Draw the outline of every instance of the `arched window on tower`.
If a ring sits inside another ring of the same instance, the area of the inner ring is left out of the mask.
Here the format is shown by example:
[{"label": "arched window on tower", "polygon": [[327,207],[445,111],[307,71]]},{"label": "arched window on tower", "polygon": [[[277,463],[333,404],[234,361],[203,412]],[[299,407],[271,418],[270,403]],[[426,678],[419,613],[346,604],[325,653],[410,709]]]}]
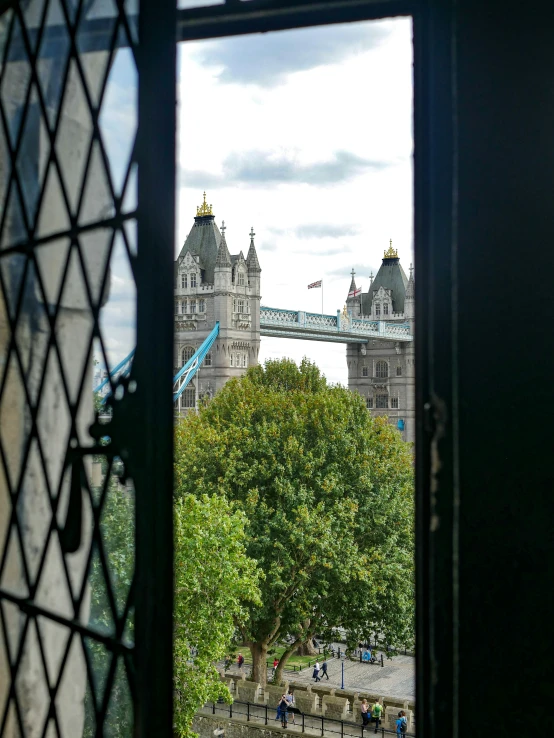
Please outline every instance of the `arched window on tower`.
[{"label": "arched window on tower", "polygon": [[381,409],[389,408],[388,407],[388,395],[386,394],[378,394],[376,397],[376,408]]},{"label": "arched window on tower", "polygon": [[380,317],[381,311],[381,307],[379,302],[376,302],[375,305],[375,315],[376,317]]},{"label": "arched window on tower", "polygon": [[385,361],[378,361],[376,365],[376,378],[386,378],[389,376],[388,363]]},{"label": "arched window on tower", "polygon": [[244,286],[245,284],[244,271],[243,273],[240,269],[238,272],[238,286]]},{"label": "arched window on tower", "polygon": [[208,367],[211,366],[212,366],[212,356],[211,352],[208,352],[205,357],[204,362],[204,366]]},{"label": "arched window on tower", "polygon": [[181,401],[181,406],[184,408],[195,408],[196,399],[196,395],[195,388],[188,386],[183,392],[181,396],[182,400]]},{"label": "arched window on tower", "polygon": [[196,350],[192,347],[188,346],[182,350],[182,356],[181,354],[182,361],[182,365],[186,364],[192,357],[194,355],[195,351]]},{"label": "arched window on tower", "polygon": [[389,313],[389,307],[388,302],[384,302],[383,307],[383,313],[384,315],[388,315]]},{"label": "arched window on tower", "polygon": [[200,313],[204,313],[205,311],[205,301],[204,299],[200,299],[199,302],[199,311]]},{"label": "arched window on tower", "polygon": [[181,288],[187,288],[187,274],[182,274],[181,277]]},{"label": "arched window on tower", "polygon": [[190,274],[190,286],[191,288],[195,288],[197,285],[197,276],[194,272]]}]

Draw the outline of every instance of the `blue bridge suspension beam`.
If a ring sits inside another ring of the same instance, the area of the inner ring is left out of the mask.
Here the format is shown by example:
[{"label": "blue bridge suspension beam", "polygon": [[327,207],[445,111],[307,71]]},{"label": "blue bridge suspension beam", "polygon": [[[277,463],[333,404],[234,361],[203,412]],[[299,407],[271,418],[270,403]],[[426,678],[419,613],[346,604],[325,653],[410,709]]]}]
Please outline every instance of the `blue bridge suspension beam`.
[{"label": "blue bridge suspension beam", "polygon": [[[112,383],[121,376],[127,376],[130,372],[132,366],[132,362],[135,352],[134,348],[127,357],[120,362],[98,386],[94,388],[93,393],[100,393],[108,383]],[[111,393],[111,386],[110,391],[106,392],[106,396]]]},{"label": "blue bridge suspension beam", "polygon": [[205,358],[219,334],[219,322],[217,322],[208,336],[195,353],[180,370],[174,378],[174,388],[173,401],[177,402],[185,389],[196,374]]}]

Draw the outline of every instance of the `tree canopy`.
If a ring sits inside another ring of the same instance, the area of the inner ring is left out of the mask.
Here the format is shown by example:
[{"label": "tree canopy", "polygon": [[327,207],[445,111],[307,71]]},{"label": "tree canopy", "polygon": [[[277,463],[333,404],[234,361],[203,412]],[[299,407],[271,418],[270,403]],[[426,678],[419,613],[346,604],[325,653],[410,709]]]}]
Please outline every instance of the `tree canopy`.
[{"label": "tree canopy", "polygon": [[341,386],[330,386],[315,365],[304,359],[299,368],[289,359],[250,368],[243,378],[229,381],[210,403],[181,422],[176,433],[175,491],[178,498],[200,493],[225,498],[244,514],[247,553],[266,576],[260,585],[262,605],[250,607],[248,619],[240,630],[253,655],[253,680],[266,683],[265,661],[268,649],[277,641],[292,635],[296,644],[317,633],[341,626],[356,639],[378,631],[392,644],[410,643],[413,636],[413,483],[411,448],[385,418],[371,417],[361,397]]},{"label": "tree canopy", "polygon": [[177,734],[182,737],[193,735],[190,729],[195,712],[208,701],[215,701],[222,696],[227,702],[231,699],[227,686],[221,681],[214,663],[223,658],[232,639],[237,623],[241,623],[247,614],[245,604],[259,604],[258,575],[255,563],[245,555],[245,518],[240,510],[232,511],[225,497],[201,495],[198,499],[188,493],[175,502],[175,632],[174,655],[175,703],[175,725]]}]

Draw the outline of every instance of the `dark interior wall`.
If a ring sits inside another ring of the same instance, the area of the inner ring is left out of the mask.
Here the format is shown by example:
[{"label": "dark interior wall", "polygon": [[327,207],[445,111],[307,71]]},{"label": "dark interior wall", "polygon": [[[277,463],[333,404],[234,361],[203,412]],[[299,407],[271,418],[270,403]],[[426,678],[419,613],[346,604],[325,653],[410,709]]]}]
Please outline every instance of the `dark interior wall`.
[{"label": "dark interior wall", "polygon": [[[528,734],[543,703],[548,704],[554,693],[554,675],[545,652],[551,639],[553,580],[553,435],[549,416],[552,411],[552,297],[554,230],[554,3],[491,2],[460,0],[458,5],[455,61],[457,123],[458,209],[457,241],[453,249],[458,292],[457,327],[458,442],[460,505],[460,611],[459,632],[460,676],[460,735],[471,735],[477,723],[477,735],[496,734],[500,713],[513,729]],[[532,711],[518,709],[518,705],[536,706]],[[469,706],[478,702],[478,718]]]}]

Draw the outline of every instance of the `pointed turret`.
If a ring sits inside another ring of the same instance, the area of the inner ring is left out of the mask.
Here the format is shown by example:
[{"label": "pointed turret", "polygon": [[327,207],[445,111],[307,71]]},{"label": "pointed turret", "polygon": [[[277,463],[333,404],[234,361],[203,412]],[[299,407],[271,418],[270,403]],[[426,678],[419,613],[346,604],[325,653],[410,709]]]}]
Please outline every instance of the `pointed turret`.
[{"label": "pointed turret", "polygon": [[260,273],[261,271],[254,242],[254,238],[255,234],[252,226],[250,234],[250,244],[246,262],[247,264],[249,274],[250,273]]},{"label": "pointed turret", "polygon": [[[388,248],[384,253],[381,266],[371,283],[368,292],[363,297],[362,311],[364,315],[371,315],[375,317],[388,316],[395,314],[400,314],[404,312],[404,303],[408,279],[401,265],[397,250],[392,248],[392,239]],[[379,303],[379,314],[375,310],[376,298]],[[387,304],[387,313],[380,308]]]},{"label": "pointed turret", "polygon": [[414,284],[413,270],[413,266],[411,263],[409,269],[410,274],[407,286],[405,296],[405,300],[411,299],[413,300],[415,295],[414,292],[415,282]]},{"label": "pointed turret", "polygon": [[206,194],[204,191],[202,205],[197,206],[194,224],[185,241],[176,263],[177,269],[188,251],[195,257],[198,257],[198,263],[202,271],[202,282],[209,284],[214,284],[214,268],[218,252],[221,235],[215,221],[212,205],[206,202]]},{"label": "pointed turret", "polygon": [[231,257],[226,243],[225,230],[226,228],[223,220],[221,230],[221,240],[219,246],[215,263],[215,268],[231,267]]},{"label": "pointed turret", "polygon": [[348,295],[346,301],[348,309],[351,313],[353,317],[359,317],[361,313],[360,305],[360,301],[361,289],[359,291],[357,288],[355,278],[355,271],[356,270],[352,269],[351,276],[351,282]]},{"label": "pointed turret", "polygon": [[405,297],[404,310],[405,318],[409,320],[413,320],[415,313],[415,285],[413,273],[413,266],[411,263],[409,268],[410,274],[406,289]]},{"label": "pointed turret", "polygon": [[350,288],[349,289],[349,293],[348,297],[354,296],[354,294],[357,290],[356,286],[355,277],[355,272],[353,268],[351,274],[352,275],[351,280]]}]

